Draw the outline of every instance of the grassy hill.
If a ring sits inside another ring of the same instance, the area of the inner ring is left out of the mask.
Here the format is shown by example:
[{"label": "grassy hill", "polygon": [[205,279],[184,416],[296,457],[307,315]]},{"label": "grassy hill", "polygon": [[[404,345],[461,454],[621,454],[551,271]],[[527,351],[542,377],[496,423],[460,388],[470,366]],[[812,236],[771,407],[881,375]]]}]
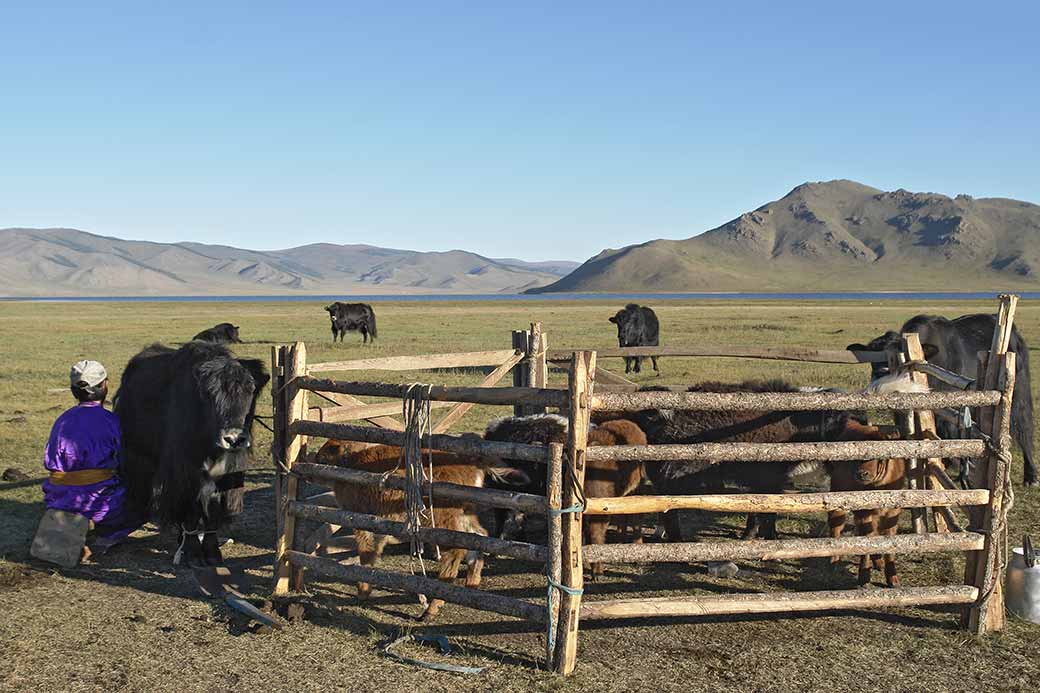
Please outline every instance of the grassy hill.
[{"label": "grassy hill", "polygon": [[466,251],[420,252],[359,245],[314,244],[277,251],[252,251],[225,246],[194,243],[167,244],[105,237],[73,229],[14,229],[0,229],[0,296],[135,295],[162,295],[328,293],[391,294],[410,293],[515,293],[549,283],[575,267],[577,263],[558,262],[528,263],[517,260],[494,260]]},{"label": "grassy hill", "polygon": [[532,293],[563,291],[754,291],[991,290],[1040,287],[1040,205],[1002,198],[975,199],[964,194],[953,198],[931,193],[886,192],[847,180],[801,184],[786,196],[695,237],[682,240],[658,240],[598,254],[569,275],[549,285],[532,289]]}]

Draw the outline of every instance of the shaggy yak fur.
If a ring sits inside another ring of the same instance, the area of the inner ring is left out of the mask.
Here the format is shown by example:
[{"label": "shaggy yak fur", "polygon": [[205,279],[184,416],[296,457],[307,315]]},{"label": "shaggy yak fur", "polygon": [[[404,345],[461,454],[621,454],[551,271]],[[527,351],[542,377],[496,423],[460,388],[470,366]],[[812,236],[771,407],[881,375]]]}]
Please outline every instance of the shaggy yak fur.
[{"label": "shaggy yak fur", "polygon": [[218,565],[222,560],[214,533],[227,517],[227,490],[242,486],[243,472],[225,473],[240,456],[248,455],[257,396],[269,379],[261,360],[237,358],[224,346],[195,340],[176,350],[156,343],[129,360],[115,398],[115,412],[121,423],[124,453],[121,474],[127,481],[131,504],[141,514],[151,513],[162,525],[178,527],[182,539],[174,562],[183,556],[189,565]]},{"label": "shaggy yak fur", "polygon": [[[619,347],[659,346],[659,322],[657,316],[651,308],[634,304],[628,304],[608,320],[617,326]],[[642,361],[646,357],[624,357],[626,373],[633,371],[640,373]],[[659,371],[656,356],[650,356],[655,373]]]},{"label": "shaggy yak fur", "polygon": [[[855,351],[899,351],[901,347],[901,333],[918,332],[926,359],[931,363],[970,378],[977,378],[978,362],[977,352],[989,350],[997,321],[993,314],[970,314],[951,320],[941,316],[919,315],[908,320],[898,332],[889,331],[865,345],[857,343],[848,345],[847,349]],[[1016,378],[1012,406],[1011,433],[1022,450],[1024,459],[1024,483],[1031,486],[1040,483],[1034,461],[1034,422],[1028,347],[1017,328],[1013,328],[1008,350],[1016,354]],[[939,434],[944,438],[960,437],[954,417],[938,416]],[[876,363],[872,365],[874,379],[889,373],[887,364]],[[929,384],[933,389],[946,390],[955,388],[929,376]]]},{"label": "shaggy yak fur", "polygon": [[377,336],[376,320],[374,311],[370,305],[363,303],[351,303],[335,302],[324,308],[329,314],[334,343],[338,338],[341,343],[347,331],[360,331],[363,337],[363,343],[368,343],[370,336],[373,341]]},{"label": "shaggy yak fur", "polygon": [[[555,415],[534,415],[523,417],[507,417],[491,422],[485,433],[485,440],[546,445],[550,443],[565,443],[567,439],[568,419]],[[643,464],[638,462],[587,461],[584,491],[587,497],[619,497],[628,495],[635,491],[643,477]],[[647,445],[647,438],[634,422],[622,419],[591,426],[588,437],[588,446]],[[584,542],[590,544],[605,544],[609,522],[609,516],[586,515],[583,519]],[[546,465],[515,461],[516,465],[528,473],[532,480],[529,492],[544,495],[546,491]],[[590,565],[593,579],[603,574],[603,567],[600,562]]]},{"label": "shaggy yak fur", "polygon": [[242,343],[239,334],[239,327],[235,326],[230,323],[221,323],[195,335],[192,339],[202,341],[212,342],[220,344],[235,343]]},{"label": "shaggy yak fur", "polygon": [[[844,429],[850,413],[836,412],[693,411],[663,410],[643,410],[622,415],[633,419],[645,433],[650,444],[686,444],[706,442],[743,442],[766,443],[802,442],[836,440]],[[715,464],[703,461],[668,461],[646,463],[646,473],[656,493],[663,495],[687,495],[716,492],[726,489],[757,493],[779,493],[790,486],[792,477],[805,463],[730,462]],[[751,380],[738,383],[703,382],[689,387],[689,392],[797,392],[798,388],[780,380],[761,381]],[[743,538],[776,538],[775,515],[750,514]],[[668,538],[673,541],[680,540],[681,534],[677,512],[665,513],[665,525]],[[621,415],[602,411],[596,419]],[[663,388],[647,387],[641,391],[655,391]]]},{"label": "shaggy yak fur", "polygon": [[[492,478],[503,484],[526,484],[529,480],[521,472],[481,458],[436,451],[433,455],[433,480],[481,488]],[[403,477],[406,469],[399,463],[400,447],[328,440],[315,456],[315,462],[382,474],[388,473]],[[332,485],[338,505],[344,510],[373,515],[400,522],[407,522],[404,494],[400,490],[338,482]],[[433,525],[438,528],[488,536],[472,505],[458,501],[439,501],[434,504]],[[377,563],[388,543],[397,543],[398,539],[355,528],[354,533],[361,565],[372,567]],[[450,583],[456,578],[467,551],[461,548],[442,549],[438,572],[439,579]],[[467,569],[465,586],[476,588],[480,583],[484,559],[482,554],[474,551]],[[431,621],[443,606],[443,600],[432,598],[422,616],[423,621]],[[369,583],[359,582],[357,586],[359,602],[369,598],[371,589]]]},{"label": "shaggy yak fur", "polygon": [[[866,460],[829,463],[832,491],[893,490],[905,488],[906,482],[907,460],[900,458]],[[855,525],[859,536],[896,535],[901,509],[854,510]],[[898,433],[885,434],[879,428],[854,421],[849,421],[845,430],[837,439],[843,441],[886,440],[898,439]],[[859,558],[859,585],[869,584],[871,575],[871,563],[876,569],[882,570],[882,555],[864,555]],[[832,538],[839,538],[847,521],[847,513],[841,510],[833,510],[827,515]],[[886,584],[891,587],[900,586],[893,554],[883,554],[883,561]],[[832,557],[832,563],[838,561],[840,557]]]}]

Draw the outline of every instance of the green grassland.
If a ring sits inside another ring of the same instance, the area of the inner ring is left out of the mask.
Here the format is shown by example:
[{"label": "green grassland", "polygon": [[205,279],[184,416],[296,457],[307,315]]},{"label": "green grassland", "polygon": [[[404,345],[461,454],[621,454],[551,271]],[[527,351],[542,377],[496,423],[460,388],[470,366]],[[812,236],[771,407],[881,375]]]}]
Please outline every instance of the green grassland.
[{"label": "green grassland", "polygon": [[[71,570],[55,570],[28,558],[28,546],[43,508],[40,487],[43,446],[54,418],[71,404],[66,378],[70,364],[85,357],[103,361],[115,383],[128,359],[146,344],[182,342],[205,327],[228,319],[242,327],[238,354],[268,359],[272,345],[305,340],[310,362],[366,357],[509,348],[511,331],[541,320],[552,348],[603,348],[617,345],[608,318],[619,305],[593,299],[586,302],[377,303],[380,339],[366,347],[352,334],[344,344],[331,344],[327,318],[318,303],[0,303],[0,470],[12,468],[30,475],[30,482],[0,483],[0,690],[311,690],[394,691],[421,686],[425,690],[830,690],[834,689],[923,690],[1032,689],[1040,673],[1037,627],[1012,619],[1005,633],[979,640],[957,629],[956,613],[939,608],[788,618],[713,618],[589,624],[582,632],[578,670],[566,681],[537,669],[545,633],[526,624],[448,604],[437,623],[421,631],[447,634],[460,650],[453,657],[405,646],[405,655],[490,667],[477,677],[415,669],[379,656],[379,644],[399,629],[416,628],[420,606],[406,596],[379,593],[364,609],[353,603],[354,587],[313,579],[299,600],[307,607],[307,620],[276,633],[256,633],[221,606],[198,597],[190,575],[170,565],[170,538],[145,531],[111,554]],[[868,339],[921,311],[954,315],[993,309],[996,302],[751,302],[719,301],[659,301],[663,345],[813,345],[832,349]],[[736,579],[711,578],[697,565],[610,567],[604,579],[588,586],[587,598],[703,592],[854,588],[855,579],[850,561],[835,570],[825,561],[746,562]],[[648,369],[635,380],[667,384],[782,376],[796,383],[854,388],[866,384],[867,367],[724,359],[664,359],[660,378]],[[268,595],[274,526],[267,430],[257,429],[255,470],[249,476],[246,510],[229,532],[235,540],[224,556],[251,579],[251,596]],[[545,582],[526,563],[492,558],[485,572],[487,589],[532,599],[544,598]],[[960,556],[933,555],[898,559],[904,586],[959,581],[963,563]],[[1040,491],[1022,489],[1020,456],[1016,458],[1012,536],[1040,535]],[[465,384],[480,382],[475,368],[408,373],[358,373],[356,379]],[[735,537],[742,518],[726,517],[717,523],[693,516],[691,531],[702,537]],[[780,529],[786,536],[819,536],[824,518],[782,519]],[[1040,339],[1040,311],[1024,301],[1017,322],[1030,344]],[[475,407],[456,430],[478,430],[502,409]],[[408,557],[398,550],[387,562],[408,570]],[[270,414],[270,392],[264,391],[259,413]],[[550,385],[563,386],[564,375],[551,372]],[[620,359],[600,364],[621,371]]]}]

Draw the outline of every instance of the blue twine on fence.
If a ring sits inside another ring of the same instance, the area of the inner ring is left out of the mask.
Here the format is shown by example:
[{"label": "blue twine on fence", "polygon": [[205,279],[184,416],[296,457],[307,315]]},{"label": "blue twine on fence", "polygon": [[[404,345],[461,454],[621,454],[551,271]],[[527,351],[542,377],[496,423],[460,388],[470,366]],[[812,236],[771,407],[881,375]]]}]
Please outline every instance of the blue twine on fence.
[{"label": "blue twine on fence", "polygon": [[[584,593],[584,589],[571,587],[561,584],[554,579],[546,572],[547,586],[547,651],[550,657],[555,648],[555,640],[554,625],[552,617],[553,609],[554,590],[559,590],[571,596],[580,596]],[[549,508],[549,515],[555,517],[570,513],[580,513],[585,511],[585,501],[566,508],[557,509]]]}]

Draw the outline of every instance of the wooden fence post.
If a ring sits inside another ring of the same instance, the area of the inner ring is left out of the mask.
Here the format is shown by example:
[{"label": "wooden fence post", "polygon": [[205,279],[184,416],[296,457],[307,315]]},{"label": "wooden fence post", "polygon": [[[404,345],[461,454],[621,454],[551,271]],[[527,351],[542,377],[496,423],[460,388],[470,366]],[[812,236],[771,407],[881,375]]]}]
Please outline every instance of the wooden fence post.
[{"label": "wooden fence post", "polygon": [[[893,411],[893,417],[902,437],[906,439],[916,432],[915,423],[915,418],[912,411]],[[910,508],[912,523],[915,533],[922,534],[928,531],[925,510],[921,508]],[[919,489],[919,465],[917,459],[908,459],[908,487],[912,490]],[[889,368],[892,373],[897,373],[900,367],[905,361],[905,334],[904,336],[904,347],[900,353],[889,352]]]},{"label": "wooden fence post", "polygon": [[1006,565],[1008,529],[1006,523],[1008,508],[1004,497],[1010,483],[1012,457],[1010,431],[1011,409],[1015,379],[1016,353],[1010,352],[1003,355],[998,383],[1003,396],[1000,404],[995,409],[990,430],[991,442],[994,448],[987,457],[988,487],[991,491],[990,503],[984,510],[981,529],[986,538],[984,549],[977,554],[973,584],[979,589],[980,595],[976,604],[968,612],[968,629],[977,634],[1002,630],[1006,621],[1002,586],[1004,569]]},{"label": "wooden fence post", "polygon": [[[527,387],[545,388],[547,384],[547,378],[548,372],[546,356],[547,342],[546,335],[543,331],[541,322],[536,322],[531,324],[528,344],[526,349],[527,359],[526,363],[527,373]],[[530,414],[544,413],[546,408],[534,406],[529,410]]]},{"label": "wooden fence post", "polygon": [[[283,493],[285,486],[285,475],[282,470],[284,450],[282,425],[285,414],[284,393],[282,388],[283,378],[283,365],[285,353],[285,347],[271,346],[271,377],[270,386],[272,398],[272,424],[273,434],[271,448],[272,463],[275,471],[273,487],[275,502],[275,519],[276,523],[275,544],[281,535],[285,509]],[[277,574],[278,558],[276,551],[274,563],[274,574]]]},{"label": "wooden fence post", "polygon": [[548,628],[546,644],[546,660],[547,668],[552,669],[554,660],[556,640],[556,630],[559,619],[562,592],[552,584],[560,584],[562,577],[562,520],[560,511],[562,507],[563,467],[564,447],[558,443],[552,443],[549,447],[546,501],[548,526],[546,572],[549,582],[547,609],[547,620]]},{"label": "wooden fence post", "polygon": [[[561,607],[557,631],[556,672],[565,675],[572,673],[576,663],[581,598],[583,589],[582,526],[582,512],[568,512],[562,516],[562,548],[561,583],[567,588],[561,596]],[[581,504],[584,499],[585,460],[596,364],[596,351],[574,352],[569,377],[569,427],[567,447],[567,459],[569,483],[565,484],[563,506],[568,507]]]},{"label": "wooden fence post", "polygon": [[[920,474],[918,481],[919,488],[939,489],[943,487],[930,471],[936,467],[942,468],[943,460],[936,458],[917,461]],[[904,353],[908,361],[926,361],[919,335],[915,333],[904,333],[902,336]],[[936,433],[934,414],[931,410],[918,410],[914,412],[916,430],[921,433]],[[932,509],[936,532],[948,532],[950,529],[945,516],[939,508]],[[923,372],[911,371],[910,376],[915,383],[928,386],[928,378]]]},{"label": "wooden fence post", "polygon": [[[307,418],[307,391],[296,386],[296,379],[307,374],[306,357],[306,348],[303,342],[298,342],[288,350],[284,363],[282,388],[285,400],[284,447],[283,461],[287,471],[291,471],[294,464],[305,459],[306,451],[306,437],[292,432],[292,422]],[[276,545],[275,595],[284,595],[291,589],[298,591],[302,588],[302,571],[290,564],[285,555],[288,550],[295,550],[296,517],[284,512],[288,500],[302,500],[298,477],[287,473],[284,485],[283,512],[281,528]]]},{"label": "wooden fence post", "polygon": [[[512,346],[514,350],[519,350],[527,356],[528,354],[530,336],[528,331],[520,330],[514,330],[512,333]],[[523,362],[513,369],[513,387],[528,387],[528,371]],[[525,406],[517,403],[513,408],[513,412],[514,416],[523,416],[525,411]]]}]

